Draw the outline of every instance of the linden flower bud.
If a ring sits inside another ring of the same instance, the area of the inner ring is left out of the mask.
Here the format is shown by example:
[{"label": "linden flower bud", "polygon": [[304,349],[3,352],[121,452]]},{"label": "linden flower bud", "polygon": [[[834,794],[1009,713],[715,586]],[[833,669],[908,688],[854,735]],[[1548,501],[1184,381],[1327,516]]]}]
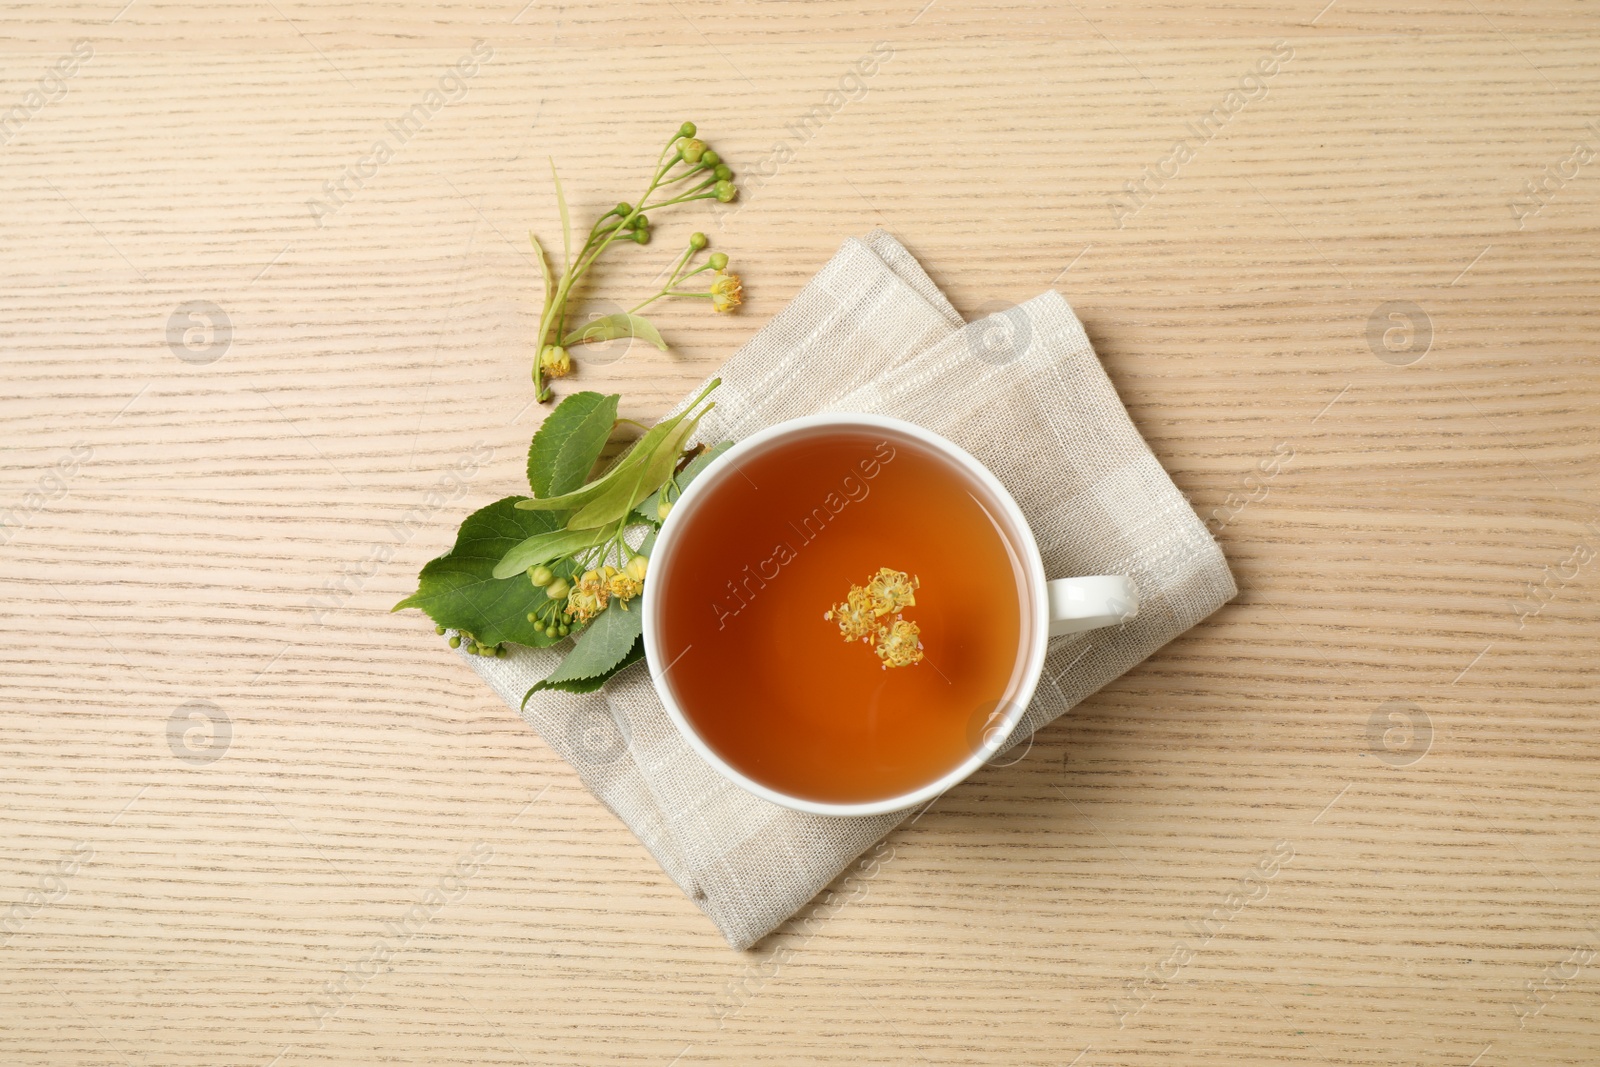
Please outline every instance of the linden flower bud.
[{"label": "linden flower bud", "polygon": [[647,556],[641,554],[632,557],[624,569],[626,574],[630,577],[641,582],[645,579],[647,573],[649,560]]},{"label": "linden flower bud", "polygon": [[674,506],[672,501],[663,499],[658,502],[657,509],[658,518],[663,521],[667,518]]},{"label": "linden flower bud", "polygon": [[565,579],[557,578],[546,587],[546,594],[549,599],[555,600],[564,599],[568,595],[570,587],[568,582]]},{"label": "linden flower bud", "polygon": [[554,579],[554,573],[548,566],[538,565],[528,569],[527,573],[533,587],[542,588],[549,585]]},{"label": "linden flower bud", "polygon": [[724,203],[732,202],[736,197],[737,191],[731,180],[721,179],[714,184],[713,191],[717,200]]},{"label": "linden flower bud", "polygon": [[720,271],[725,269],[729,260],[725,253],[717,252],[708,257],[708,263],[713,270]]},{"label": "linden flower bud", "polygon": [[719,180],[728,181],[732,179],[733,173],[730,167],[725,164],[718,164],[714,169],[714,177]]},{"label": "linden flower bud", "polygon": [[697,130],[695,123],[686,121],[681,126],[679,130],[679,136],[686,138],[691,138],[696,134]]},{"label": "linden flower bud", "polygon": [[719,271],[716,279],[711,286],[713,309],[718,312],[731,312],[742,304],[743,298],[742,282],[738,275],[733,273],[724,273]]},{"label": "linden flower bud", "polygon": [[679,147],[681,156],[687,163],[694,164],[699,163],[703,155],[707,150],[707,145],[699,139],[691,138],[682,142]]},{"label": "linden flower bud", "polygon": [[913,665],[920,662],[924,656],[919,636],[920,630],[916,623],[902,619],[897,620],[883,631],[877,643],[876,651],[883,664],[884,669]]},{"label": "linden flower bud", "polygon": [[721,157],[714,150],[708,149],[702,154],[700,161],[703,165],[709,167],[716,167],[721,161]]},{"label": "linden flower bud", "polygon": [[705,248],[709,243],[706,235],[701,232],[695,232],[690,235],[689,242],[690,247],[698,251]]},{"label": "linden flower bud", "polygon": [[627,202],[619,202],[613,211],[615,214],[626,218],[632,210],[632,206]]},{"label": "linden flower bud", "polygon": [[642,227],[632,232],[631,236],[633,241],[637,244],[642,245],[648,244],[650,239],[650,234],[648,230]]},{"label": "linden flower bud", "polygon": [[545,345],[540,354],[540,367],[547,378],[560,378],[569,375],[572,371],[572,363],[570,355],[566,349],[559,345]]}]

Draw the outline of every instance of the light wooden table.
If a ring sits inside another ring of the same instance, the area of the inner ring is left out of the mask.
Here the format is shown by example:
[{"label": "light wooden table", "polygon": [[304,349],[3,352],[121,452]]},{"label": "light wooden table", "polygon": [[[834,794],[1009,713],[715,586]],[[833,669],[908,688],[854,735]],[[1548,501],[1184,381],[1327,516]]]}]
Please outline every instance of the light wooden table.
[{"label": "light wooden table", "polygon": [[[0,1061],[8,1065],[667,1064],[1593,1064],[1600,1056],[1600,699],[1595,676],[1600,566],[1600,317],[1600,29],[1592,5],[1476,0],[1443,3],[943,0],[614,3],[223,0],[14,0],[0,15],[0,286],[3,647],[0,734]],[[656,244],[607,271],[606,292],[639,290],[691,228],[706,228],[744,276],[752,299],[737,318],[676,306],[659,317],[676,349],[585,368],[576,385],[623,392],[626,415],[653,417],[779,309],[846,236],[888,226],[970,316],[1058,287],[1077,309],[1138,426],[1221,539],[1243,591],[1237,601],[897,833],[864,897],[738,956],[532,732],[410,615],[386,613],[471,508],[515,490],[537,409],[526,378],[538,290],[524,232],[556,233],[546,156],[558,159],[577,212],[635,195],[647,154],[688,117],[747,180],[737,213],[662,216]],[[385,164],[363,161],[479,41],[480,61]],[[429,498],[445,470],[475,452],[484,460],[455,499]],[[869,78],[849,74],[876,44],[890,55]],[[341,980],[340,1009],[320,1021],[312,1004]]]}]

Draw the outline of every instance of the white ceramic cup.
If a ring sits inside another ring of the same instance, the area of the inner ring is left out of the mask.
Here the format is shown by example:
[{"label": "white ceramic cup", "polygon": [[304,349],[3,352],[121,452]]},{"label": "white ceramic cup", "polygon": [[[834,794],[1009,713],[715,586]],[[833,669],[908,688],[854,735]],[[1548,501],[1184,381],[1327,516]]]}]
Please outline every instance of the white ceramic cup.
[{"label": "white ceramic cup", "polygon": [[[1004,747],[1026,709],[1039,680],[1049,638],[1121,623],[1138,613],[1137,593],[1131,580],[1121,575],[1047,579],[1036,542],[1013,498],[987,468],[959,446],[930,431],[903,420],[858,413],[835,413],[809,416],[778,423],[743,439],[716,459],[684,490],[659,532],[650,558],[650,576],[643,599],[644,647],[654,685],[670,717],[691,747],[720,773],[749,792],[786,807],[822,815],[862,816],[906,809],[938,795],[968,777]],[[1019,650],[1022,681],[984,727],[972,755],[952,770],[908,792],[860,803],[834,803],[791,795],[753,779],[727,763],[703,738],[680,704],[668,677],[670,666],[661,643],[662,598],[650,593],[672,566],[678,537],[698,505],[726,478],[737,477],[740,462],[809,437],[842,431],[877,433],[919,444],[965,472],[984,492],[1011,548],[1020,556],[1026,580],[1021,599],[1028,618],[1020,630],[1026,647]]]}]

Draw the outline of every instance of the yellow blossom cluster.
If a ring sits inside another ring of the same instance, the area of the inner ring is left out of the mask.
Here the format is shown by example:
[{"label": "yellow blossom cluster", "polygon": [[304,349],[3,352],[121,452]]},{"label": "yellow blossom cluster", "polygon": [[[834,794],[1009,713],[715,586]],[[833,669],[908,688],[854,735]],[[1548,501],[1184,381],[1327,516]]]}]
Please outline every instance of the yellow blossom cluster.
[{"label": "yellow blossom cluster", "polygon": [[628,602],[641,594],[649,559],[642,555],[635,555],[621,571],[611,565],[585,572],[567,594],[565,612],[580,624],[588,622],[606,608],[611,599],[615,599],[625,611]]},{"label": "yellow blossom cluster", "polygon": [[885,669],[916,664],[924,658],[918,625],[899,614],[906,608],[916,606],[915,591],[921,584],[916,577],[884,566],[864,586],[852,585],[845,601],[835,605],[823,615],[826,620],[836,621],[843,639],[848,642],[861,641],[873,646]]}]

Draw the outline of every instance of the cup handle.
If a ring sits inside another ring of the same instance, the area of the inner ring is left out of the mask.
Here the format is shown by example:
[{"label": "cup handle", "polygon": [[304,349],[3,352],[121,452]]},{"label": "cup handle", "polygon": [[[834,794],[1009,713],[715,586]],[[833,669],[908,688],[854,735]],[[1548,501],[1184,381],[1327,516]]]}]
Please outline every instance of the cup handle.
[{"label": "cup handle", "polygon": [[1052,637],[1114,625],[1136,616],[1138,612],[1138,594],[1133,582],[1125,576],[1090,576],[1047,581],[1047,592],[1049,615],[1048,635]]}]

